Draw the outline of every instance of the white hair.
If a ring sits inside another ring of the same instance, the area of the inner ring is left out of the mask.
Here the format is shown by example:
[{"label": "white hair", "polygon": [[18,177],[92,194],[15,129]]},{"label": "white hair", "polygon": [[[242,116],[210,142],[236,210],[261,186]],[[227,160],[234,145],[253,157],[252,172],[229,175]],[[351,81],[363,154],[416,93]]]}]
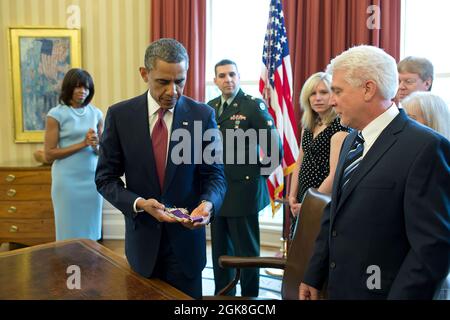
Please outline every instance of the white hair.
[{"label": "white hair", "polygon": [[430,92],[424,91],[416,91],[406,97],[402,100],[401,104],[407,112],[413,112],[418,109],[422,112],[425,121],[427,126],[438,132],[448,139],[450,140],[450,108],[441,97]]},{"label": "white hair", "polygon": [[383,50],[374,46],[364,45],[360,45],[349,49],[333,59],[327,68],[327,73],[333,74],[337,70],[344,71],[344,78],[351,86],[356,87],[362,86],[365,81],[371,80],[375,82],[381,94],[385,99],[390,100],[395,97],[398,89],[398,76],[397,65],[395,59]]}]

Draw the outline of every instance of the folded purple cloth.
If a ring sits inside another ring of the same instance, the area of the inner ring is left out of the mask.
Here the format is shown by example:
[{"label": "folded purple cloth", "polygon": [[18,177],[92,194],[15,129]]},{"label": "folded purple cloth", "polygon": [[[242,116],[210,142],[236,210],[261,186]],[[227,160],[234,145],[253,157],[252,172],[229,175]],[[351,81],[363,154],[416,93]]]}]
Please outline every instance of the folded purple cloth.
[{"label": "folded purple cloth", "polygon": [[181,219],[186,219],[191,221],[194,222],[200,222],[204,219],[201,217],[191,217],[186,209],[174,208],[170,209],[166,209],[166,211],[165,212],[170,216],[174,218],[179,221],[183,220]]}]

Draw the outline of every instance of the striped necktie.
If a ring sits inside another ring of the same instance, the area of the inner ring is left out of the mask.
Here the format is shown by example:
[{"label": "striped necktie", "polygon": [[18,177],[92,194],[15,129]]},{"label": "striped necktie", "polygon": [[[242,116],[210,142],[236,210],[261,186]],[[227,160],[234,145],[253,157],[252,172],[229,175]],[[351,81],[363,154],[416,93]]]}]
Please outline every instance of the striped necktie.
[{"label": "striped necktie", "polygon": [[345,188],[345,187],[361,161],[363,157],[364,144],[364,140],[361,132],[359,132],[354,142],[352,147],[347,155],[344,165],[344,170],[343,175],[341,181],[341,186],[342,185],[341,189]]}]

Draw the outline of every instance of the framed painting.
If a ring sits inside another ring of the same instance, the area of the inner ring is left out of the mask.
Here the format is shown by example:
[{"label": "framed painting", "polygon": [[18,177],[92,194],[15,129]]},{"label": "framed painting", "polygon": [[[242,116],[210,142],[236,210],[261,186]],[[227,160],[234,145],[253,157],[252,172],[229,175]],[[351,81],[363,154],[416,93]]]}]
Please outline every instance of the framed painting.
[{"label": "framed painting", "polygon": [[72,67],[81,67],[81,47],[80,30],[76,29],[34,28],[9,28],[9,34],[14,113],[15,143],[43,143],[44,137],[46,116],[49,110],[58,104],[62,81],[66,72]]}]

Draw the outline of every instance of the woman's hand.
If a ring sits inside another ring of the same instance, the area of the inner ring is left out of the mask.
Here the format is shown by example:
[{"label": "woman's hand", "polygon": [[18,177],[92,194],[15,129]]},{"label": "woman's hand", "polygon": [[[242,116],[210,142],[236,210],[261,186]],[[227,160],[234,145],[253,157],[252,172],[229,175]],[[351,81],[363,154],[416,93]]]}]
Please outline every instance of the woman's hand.
[{"label": "woman's hand", "polygon": [[301,207],[301,203],[298,203],[296,198],[294,197],[289,197],[289,204],[291,212],[294,217],[298,216]]},{"label": "woman's hand", "polygon": [[99,141],[97,133],[91,128],[90,128],[86,134],[86,136],[84,142],[86,146],[90,146],[95,150],[93,151],[97,150],[98,143]]}]

